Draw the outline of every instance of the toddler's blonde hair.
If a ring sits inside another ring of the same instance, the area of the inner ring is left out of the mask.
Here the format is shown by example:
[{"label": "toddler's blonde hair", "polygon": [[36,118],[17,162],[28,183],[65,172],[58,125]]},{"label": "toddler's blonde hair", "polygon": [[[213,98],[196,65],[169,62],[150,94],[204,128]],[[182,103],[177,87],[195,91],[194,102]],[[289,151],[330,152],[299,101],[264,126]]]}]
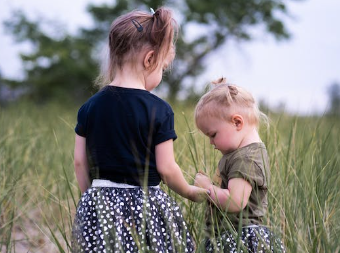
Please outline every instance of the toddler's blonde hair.
[{"label": "toddler's blonde hair", "polygon": [[228,84],[225,77],[224,79],[223,77],[211,83],[216,86],[204,95],[201,98],[196,106],[195,111],[195,121],[197,126],[197,121],[203,117],[213,117],[225,120],[229,122],[233,114],[240,114],[250,125],[254,125],[258,128],[261,120],[267,121],[267,116],[260,111],[251,93],[241,87],[234,85]]}]

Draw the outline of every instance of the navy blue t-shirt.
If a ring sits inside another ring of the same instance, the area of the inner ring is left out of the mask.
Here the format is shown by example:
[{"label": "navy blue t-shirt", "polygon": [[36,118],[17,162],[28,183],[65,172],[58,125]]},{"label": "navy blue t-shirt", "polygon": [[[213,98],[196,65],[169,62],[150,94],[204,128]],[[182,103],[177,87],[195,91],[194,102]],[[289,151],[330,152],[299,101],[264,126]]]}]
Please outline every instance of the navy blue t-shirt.
[{"label": "navy blue t-shirt", "polygon": [[145,90],[126,88],[111,86],[106,86],[92,97],[79,109],[77,123],[75,130],[77,134],[86,138],[87,156],[91,167],[90,172],[92,179],[105,179],[120,183],[126,183],[132,185],[143,185],[144,175],[147,175],[147,181],[149,186],[159,185],[161,179],[156,167],[155,152],[155,146],[170,139],[175,140],[177,137],[174,128],[174,115],[172,109],[169,104],[156,96]]}]

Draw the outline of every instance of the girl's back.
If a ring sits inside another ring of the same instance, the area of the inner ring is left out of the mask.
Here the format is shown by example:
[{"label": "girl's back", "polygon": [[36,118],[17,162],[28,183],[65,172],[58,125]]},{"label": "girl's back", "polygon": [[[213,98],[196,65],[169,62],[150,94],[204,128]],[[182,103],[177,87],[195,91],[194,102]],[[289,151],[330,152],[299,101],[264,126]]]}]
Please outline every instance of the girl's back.
[{"label": "girl's back", "polygon": [[155,146],[165,139],[174,139],[177,137],[174,130],[173,112],[170,106],[164,101],[149,92],[144,90],[123,88],[122,87],[106,86],[99,92],[88,100],[80,109],[78,115],[78,123],[75,130],[78,135],[86,137],[89,156],[92,179],[103,178],[120,183],[125,183],[133,185],[143,185],[144,181],[143,175],[148,171],[148,176],[147,185],[152,186],[158,185],[161,179],[157,171],[155,157]]}]

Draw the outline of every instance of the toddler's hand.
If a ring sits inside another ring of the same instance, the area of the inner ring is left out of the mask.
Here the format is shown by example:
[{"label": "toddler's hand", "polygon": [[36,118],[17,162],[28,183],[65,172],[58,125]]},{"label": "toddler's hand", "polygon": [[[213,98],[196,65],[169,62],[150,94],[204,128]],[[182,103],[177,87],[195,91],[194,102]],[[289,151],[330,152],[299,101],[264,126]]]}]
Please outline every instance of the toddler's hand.
[{"label": "toddler's hand", "polygon": [[196,186],[190,185],[190,192],[188,198],[189,199],[192,201],[197,202],[202,202],[208,198],[209,194],[208,190]]},{"label": "toddler's hand", "polygon": [[209,189],[209,188],[211,185],[212,184],[210,178],[207,176],[201,173],[197,173],[195,177],[194,185],[200,187],[207,189]]}]

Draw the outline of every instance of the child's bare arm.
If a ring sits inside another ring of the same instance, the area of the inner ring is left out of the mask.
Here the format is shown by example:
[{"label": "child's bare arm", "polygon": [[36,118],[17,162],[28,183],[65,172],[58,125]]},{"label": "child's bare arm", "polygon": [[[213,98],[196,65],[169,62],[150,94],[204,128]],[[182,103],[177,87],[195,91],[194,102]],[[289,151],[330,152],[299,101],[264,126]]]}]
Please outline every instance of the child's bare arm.
[{"label": "child's bare arm", "polygon": [[234,178],[229,181],[228,185],[228,189],[223,189],[217,186],[213,185],[210,179],[205,175],[198,173],[195,178],[195,185],[210,190],[210,200],[214,203],[220,208],[229,212],[240,212],[247,205],[252,188],[250,184],[245,180],[241,178]]},{"label": "child's bare arm", "polygon": [[200,202],[207,198],[207,190],[188,184],[184,177],[180,168],[176,162],[175,162],[173,150],[173,140],[169,140],[164,142],[157,145],[156,148],[156,159],[157,169],[164,183],[168,185],[168,187],[177,193],[184,197],[196,202]]},{"label": "child's bare arm", "polygon": [[87,158],[86,149],[86,138],[80,136],[76,134],[75,140],[74,157],[74,165],[76,177],[81,191],[83,193],[89,188],[91,184],[90,180],[89,171],[89,166]]},{"label": "child's bare arm", "polygon": [[212,185],[211,193],[210,197],[214,203],[218,205],[221,208],[230,212],[239,212],[244,209],[248,202],[249,198],[252,188],[250,184],[245,180],[241,178],[234,178],[228,181],[228,189],[222,189],[219,187]]}]

